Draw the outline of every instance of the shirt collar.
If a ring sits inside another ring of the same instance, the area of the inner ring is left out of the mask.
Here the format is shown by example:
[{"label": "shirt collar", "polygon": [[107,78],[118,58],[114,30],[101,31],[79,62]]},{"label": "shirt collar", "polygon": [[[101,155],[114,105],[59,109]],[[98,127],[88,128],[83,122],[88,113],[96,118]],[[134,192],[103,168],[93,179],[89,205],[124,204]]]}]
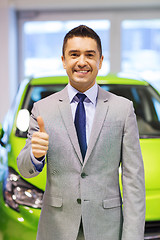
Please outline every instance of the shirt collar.
[{"label": "shirt collar", "polygon": [[[96,82],[93,86],[83,93],[86,95],[90,102],[91,102],[95,105],[96,105],[98,92],[98,86]],[[69,84],[71,83],[68,83],[68,93],[70,101],[70,103],[74,101],[75,100],[75,96],[78,92],[78,90],[74,88]]]}]

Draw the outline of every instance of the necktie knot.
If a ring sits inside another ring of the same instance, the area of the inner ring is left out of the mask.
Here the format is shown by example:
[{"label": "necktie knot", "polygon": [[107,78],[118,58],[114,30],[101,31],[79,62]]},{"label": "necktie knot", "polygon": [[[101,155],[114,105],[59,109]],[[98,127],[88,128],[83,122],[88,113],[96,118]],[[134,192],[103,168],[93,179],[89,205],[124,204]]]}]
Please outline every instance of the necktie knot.
[{"label": "necktie knot", "polygon": [[86,97],[86,95],[81,93],[77,93],[76,96],[78,97],[79,101],[79,102],[83,102]]}]

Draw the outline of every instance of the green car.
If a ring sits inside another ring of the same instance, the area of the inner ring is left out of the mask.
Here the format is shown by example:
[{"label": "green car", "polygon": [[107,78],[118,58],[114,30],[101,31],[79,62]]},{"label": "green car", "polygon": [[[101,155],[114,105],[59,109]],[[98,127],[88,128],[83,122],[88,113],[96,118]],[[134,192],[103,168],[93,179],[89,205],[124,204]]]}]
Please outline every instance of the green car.
[{"label": "green car", "polygon": [[[17,167],[16,159],[19,153],[25,144],[29,122],[29,119],[33,103],[43,98],[64,88],[68,81],[68,77],[45,77],[41,78],[34,78],[30,80],[26,80],[22,82],[14,102],[9,110],[3,123],[0,127],[0,240],[32,240],[36,239],[36,235],[39,218],[41,210],[43,195],[45,189],[46,179],[46,167],[37,177],[29,179],[24,179],[20,174]],[[105,77],[97,77],[97,82],[103,89],[125,97],[133,101],[138,124],[142,153],[144,161],[145,173],[146,195],[146,216],[145,239],[160,239],[160,97],[159,93],[146,82],[141,80],[123,78],[115,75],[109,75]]]}]

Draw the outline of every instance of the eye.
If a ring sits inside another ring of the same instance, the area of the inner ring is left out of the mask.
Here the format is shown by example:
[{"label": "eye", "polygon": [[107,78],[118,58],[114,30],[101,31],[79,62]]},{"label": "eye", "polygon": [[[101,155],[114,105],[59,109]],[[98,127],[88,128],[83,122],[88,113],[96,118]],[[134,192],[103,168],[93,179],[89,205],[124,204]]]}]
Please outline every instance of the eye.
[{"label": "eye", "polygon": [[70,55],[74,57],[77,56],[79,55],[77,53],[74,53]]},{"label": "eye", "polygon": [[74,58],[79,56],[80,55],[76,52],[74,52],[69,55]]},{"label": "eye", "polygon": [[89,53],[88,52],[87,57],[91,58],[95,56],[93,55],[95,54]]}]

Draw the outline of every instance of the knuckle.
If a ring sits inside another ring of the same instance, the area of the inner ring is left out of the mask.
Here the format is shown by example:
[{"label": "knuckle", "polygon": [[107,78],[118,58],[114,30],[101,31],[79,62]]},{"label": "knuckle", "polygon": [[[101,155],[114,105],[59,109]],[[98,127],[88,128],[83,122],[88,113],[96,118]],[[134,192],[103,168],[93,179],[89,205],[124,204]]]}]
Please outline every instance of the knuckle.
[{"label": "knuckle", "polygon": [[33,155],[37,154],[36,153],[36,152],[33,148],[32,151]]},{"label": "knuckle", "polygon": [[35,138],[32,138],[31,141],[32,144],[35,144]]},{"label": "knuckle", "polygon": [[32,136],[32,137],[36,137],[37,136],[37,132],[34,132]]}]

